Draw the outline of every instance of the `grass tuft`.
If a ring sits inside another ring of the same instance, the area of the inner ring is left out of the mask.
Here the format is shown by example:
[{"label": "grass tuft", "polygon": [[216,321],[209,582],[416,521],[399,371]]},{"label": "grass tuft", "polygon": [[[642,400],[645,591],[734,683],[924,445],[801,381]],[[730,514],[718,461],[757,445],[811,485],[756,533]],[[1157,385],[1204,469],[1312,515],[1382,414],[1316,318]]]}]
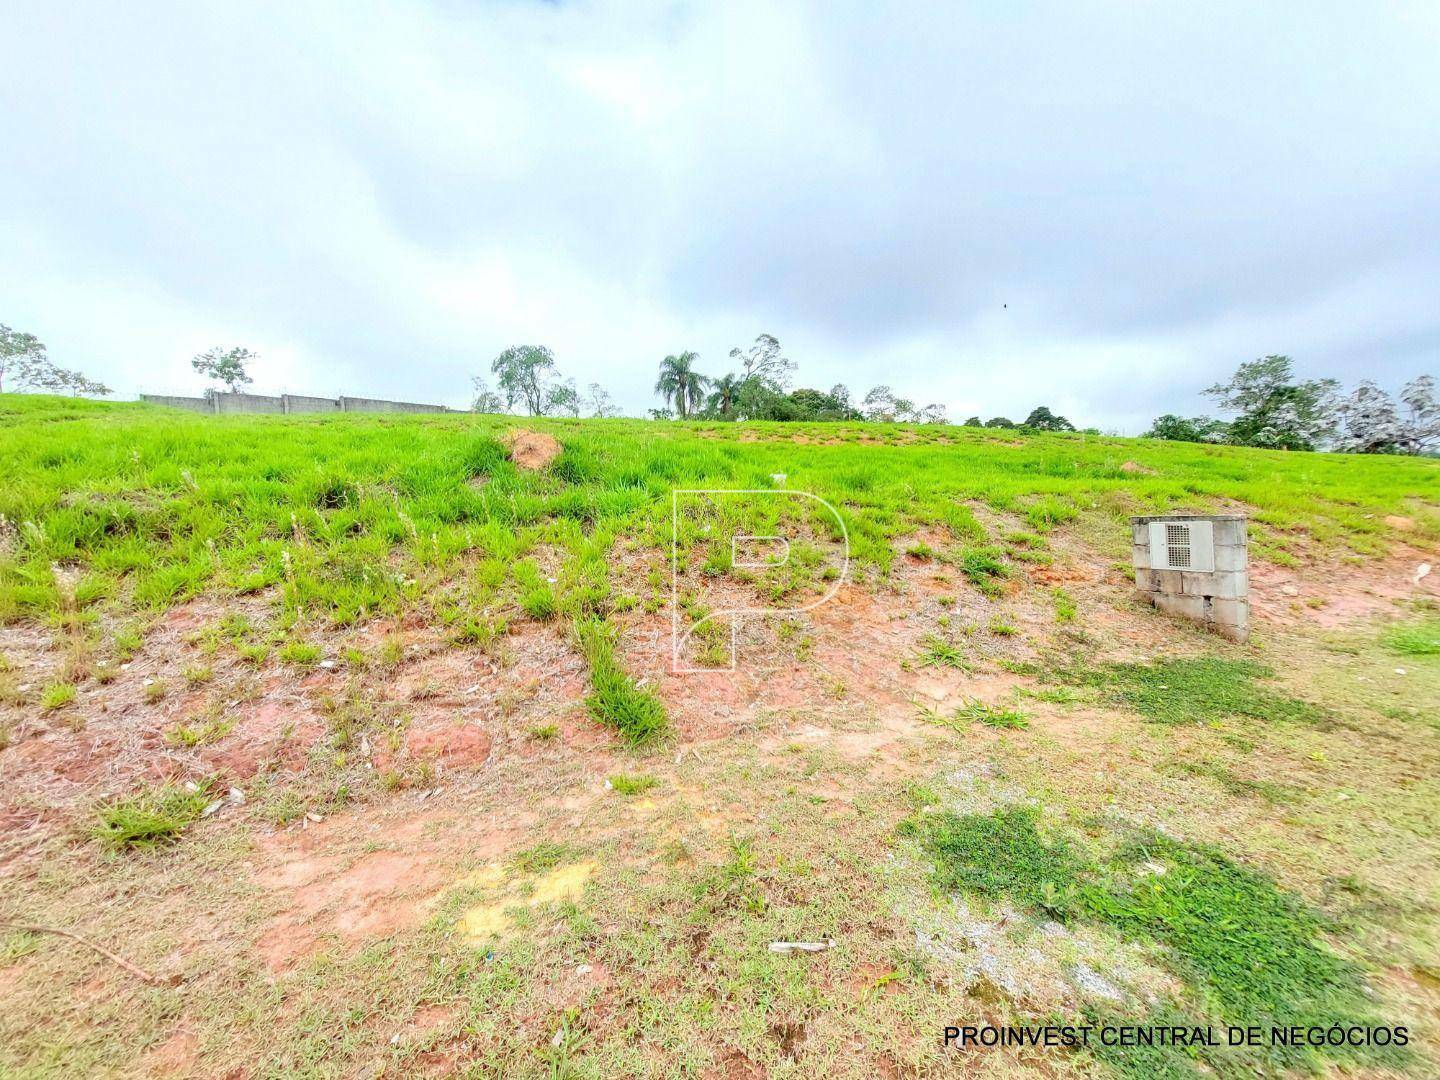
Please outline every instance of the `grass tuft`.
[{"label": "grass tuft", "polygon": [[663,703],[653,694],[638,687],[621,666],[615,655],[615,630],[600,618],[588,617],[576,621],[575,628],[576,640],[591,669],[592,694],[586,699],[587,707],[596,719],[617,731],[627,743],[637,746],[651,742],[666,733],[668,722]]},{"label": "grass tuft", "polygon": [[98,823],[91,829],[91,835],[111,850],[148,849],[176,841],[185,828],[199,818],[210,801],[206,785],[201,784],[194,792],[171,784],[107,803],[97,809]]}]

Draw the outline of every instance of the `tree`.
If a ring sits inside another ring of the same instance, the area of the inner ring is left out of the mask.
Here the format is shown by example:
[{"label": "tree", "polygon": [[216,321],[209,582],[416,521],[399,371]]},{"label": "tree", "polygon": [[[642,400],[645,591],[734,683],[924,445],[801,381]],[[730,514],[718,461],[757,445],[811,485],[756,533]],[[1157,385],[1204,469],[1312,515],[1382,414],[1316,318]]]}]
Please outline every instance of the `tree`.
[{"label": "tree", "polygon": [[967,419],[962,426],[979,428],[985,426],[979,416],[973,416]]},{"label": "tree", "polygon": [[1217,443],[1227,441],[1228,425],[1216,419],[1204,417],[1183,418],[1174,414],[1164,414],[1153,421],[1150,429],[1143,437],[1175,441]]},{"label": "tree", "polygon": [[947,424],[948,420],[945,406],[938,403],[933,403],[924,407],[916,416],[916,422],[926,424]]},{"label": "tree", "polygon": [[228,350],[216,347],[194,357],[191,362],[193,370],[225,384],[230,393],[237,393],[239,387],[253,382],[246,369],[246,365],[259,357],[245,347],[233,347]]},{"label": "tree", "polygon": [[1435,382],[1431,376],[1420,376],[1401,390],[1401,407],[1383,390],[1367,379],[1359,383],[1351,395],[1339,403],[1340,427],[1336,448],[1347,451],[1365,453],[1421,454],[1440,441],[1440,405],[1435,398]]},{"label": "tree", "polygon": [[1402,419],[1406,426],[1406,437],[1413,453],[1428,453],[1440,443],[1440,402],[1436,396],[1436,381],[1431,375],[1421,375],[1402,388],[1400,397],[1408,412]]},{"label": "tree", "polygon": [[546,390],[545,407],[546,413],[552,415],[564,415],[579,418],[581,402],[574,378],[551,384]]},{"label": "tree", "polygon": [[1033,409],[1022,426],[1041,431],[1075,431],[1075,427],[1067,418],[1054,414],[1048,407],[1040,406]]},{"label": "tree", "polygon": [[513,408],[517,401],[522,402],[531,416],[541,415],[545,408],[549,384],[555,365],[553,353],[545,346],[518,345],[507,348],[492,362],[491,369],[497,380],[498,389],[505,395],[507,408]]},{"label": "tree", "polygon": [[894,422],[897,414],[896,399],[889,385],[879,385],[871,389],[863,399],[865,420],[872,422]]},{"label": "tree", "polygon": [[36,369],[47,363],[46,348],[33,334],[16,331],[4,324],[0,324],[0,392],[4,391],[4,381],[7,375],[12,376],[20,385],[28,385]]},{"label": "tree", "polygon": [[614,406],[610,395],[599,383],[590,383],[587,388],[586,404],[590,410],[590,416],[597,418],[609,418],[619,416],[621,411]]},{"label": "tree", "polygon": [[487,380],[480,376],[473,376],[472,380],[474,395],[471,408],[473,412],[492,414],[502,413],[506,407],[500,396],[489,388]]},{"label": "tree", "polygon": [[694,370],[694,365],[699,356],[692,351],[684,351],[679,354],[666,356],[660,365],[660,374],[654,389],[665,401],[672,401],[679,419],[687,419],[692,409],[698,408],[703,400],[703,392],[707,379]]},{"label": "tree", "polygon": [[70,390],[72,396],[108,396],[114,392],[107,386],[97,380],[93,380],[79,371],[56,368],[59,386]]},{"label": "tree", "polygon": [[729,356],[740,363],[742,371],[742,382],[756,379],[773,385],[776,390],[784,390],[788,385],[789,379],[795,368],[794,362],[783,356],[778,339],[767,333],[759,334],[750,349],[743,351],[738,347],[732,348]]},{"label": "tree", "polygon": [[707,401],[707,412],[724,420],[730,420],[735,418],[738,395],[742,385],[741,379],[733,373],[728,373],[710,381],[712,390]]},{"label": "tree", "polygon": [[992,417],[983,424],[987,428],[1013,429],[1017,427],[1015,423],[1007,418],[1002,416]]},{"label": "tree", "polygon": [[789,407],[786,415],[776,418],[801,421],[837,421],[863,419],[862,415],[849,404],[849,390],[842,385],[838,385],[828,392],[805,388],[793,390],[785,399]]},{"label": "tree", "polygon": [[1334,395],[1338,383],[1332,379],[1297,382],[1294,377],[1292,360],[1286,355],[1270,355],[1241,365],[1228,383],[1211,386],[1205,393],[1218,399],[1221,407],[1239,414],[1229,425],[1229,441],[1242,445],[1292,450],[1313,450],[1333,434],[1336,426]]}]

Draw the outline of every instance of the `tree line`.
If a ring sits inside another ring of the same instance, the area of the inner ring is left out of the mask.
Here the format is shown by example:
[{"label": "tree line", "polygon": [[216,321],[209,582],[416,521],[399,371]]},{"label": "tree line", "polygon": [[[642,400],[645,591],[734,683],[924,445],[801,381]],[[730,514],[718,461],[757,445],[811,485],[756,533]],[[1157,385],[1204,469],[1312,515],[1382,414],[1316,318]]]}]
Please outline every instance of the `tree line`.
[{"label": "tree line", "polygon": [[[1241,365],[1230,379],[1204,391],[1235,418],[1158,416],[1144,437],[1291,450],[1330,449],[1355,453],[1432,454],[1440,450],[1440,406],[1434,377],[1425,374],[1408,382],[1394,398],[1371,380],[1361,380],[1347,396],[1336,379],[1299,380],[1290,356],[1269,355]],[[685,350],[662,358],[654,390],[664,404],[649,411],[652,419],[760,420],[802,422],[849,421],[948,424],[943,404],[920,405],[879,384],[857,401],[843,383],[826,390],[789,387],[797,367],[772,334],[760,334],[750,347],[730,350],[732,370],[713,377],[699,372],[697,352]],[[472,410],[488,414],[522,409],[531,415],[611,417],[620,415],[605,387],[592,381],[582,394],[573,378],[560,377],[552,351],[546,346],[518,345],[506,349],[489,365],[496,389],[483,377],[475,376]],[[36,336],[0,324],[0,393],[9,385],[45,392],[108,396],[113,390],[81,372],[56,365]],[[191,367],[234,392],[253,382],[247,368],[258,356],[245,347],[215,347],[192,358]],[[966,419],[964,426],[1039,431],[1077,431],[1070,420],[1041,405],[1019,423],[1002,416]]]},{"label": "tree line", "polygon": [[[949,423],[944,405],[936,403],[922,405],[896,394],[889,385],[878,385],[857,401],[848,387],[841,383],[824,390],[805,387],[790,389],[796,367],[773,335],[761,333],[748,348],[734,347],[729,354],[732,370],[711,377],[698,370],[699,355],[688,349],[663,357],[654,388],[663,405],[648,411],[652,419],[807,422],[844,421]],[[594,382],[582,396],[572,380],[559,377],[552,351],[548,347],[527,345],[508,348],[490,364],[495,390],[486,377],[474,377],[474,411],[496,413],[521,408],[531,415],[616,416],[609,394]],[[1058,431],[1076,431],[1070,421],[1041,405],[1019,424],[1000,416],[984,422],[975,416],[966,425]]]},{"label": "tree line", "polygon": [[1165,414],[1157,418],[1144,436],[1169,440],[1236,445],[1289,450],[1331,449],[1342,452],[1431,455],[1440,449],[1440,408],[1434,377],[1424,374],[1408,382],[1395,399],[1371,380],[1361,380],[1347,396],[1336,379],[1302,380],[1296,377],[1290,356],[1270,355],[1242,364],[1228,382],[1212,385],[1204,393],[1216,399],[1222,409],[1236,413],[1233,420]]}]

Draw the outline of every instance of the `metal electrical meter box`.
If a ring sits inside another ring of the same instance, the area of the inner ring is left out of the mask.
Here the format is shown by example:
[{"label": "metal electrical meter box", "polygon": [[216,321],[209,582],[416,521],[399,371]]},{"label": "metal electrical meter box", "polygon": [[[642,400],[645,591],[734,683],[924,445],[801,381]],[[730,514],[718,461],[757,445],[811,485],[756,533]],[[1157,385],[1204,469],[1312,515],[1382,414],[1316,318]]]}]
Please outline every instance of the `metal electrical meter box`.
[{"label": "metal electrical meter box", "polygon": [[1153,521],[1148,523],[1150,563],[1151,569],[1213,573],[1215,566],[1214,524],[1205,520],[1172,521]]}]

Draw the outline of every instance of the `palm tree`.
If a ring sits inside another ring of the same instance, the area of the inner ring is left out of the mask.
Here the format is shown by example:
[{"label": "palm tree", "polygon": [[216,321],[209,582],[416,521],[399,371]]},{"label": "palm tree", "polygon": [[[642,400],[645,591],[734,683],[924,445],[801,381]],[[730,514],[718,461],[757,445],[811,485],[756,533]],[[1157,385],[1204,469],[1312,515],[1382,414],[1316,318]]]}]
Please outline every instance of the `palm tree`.
[{"label": "palm tree", "polygon": [[660,366],[660,375],[654,389],[665,400],[673,400],[678,417],[683,420],[687,418],[690,410],[699,406],[703,398],[703,388],[709,380],[694,370],[693,366],[698,357],[695,352],[685,351],[677,355],[666,356]]},{"label": "palm tree", "polygon": [[733,373],[728,373],[718,378],[710,380],[712,390],[708,402],[710,409],[717,413],[724,419],[729,419],[735,407],[737,397],[743,381]]}]

